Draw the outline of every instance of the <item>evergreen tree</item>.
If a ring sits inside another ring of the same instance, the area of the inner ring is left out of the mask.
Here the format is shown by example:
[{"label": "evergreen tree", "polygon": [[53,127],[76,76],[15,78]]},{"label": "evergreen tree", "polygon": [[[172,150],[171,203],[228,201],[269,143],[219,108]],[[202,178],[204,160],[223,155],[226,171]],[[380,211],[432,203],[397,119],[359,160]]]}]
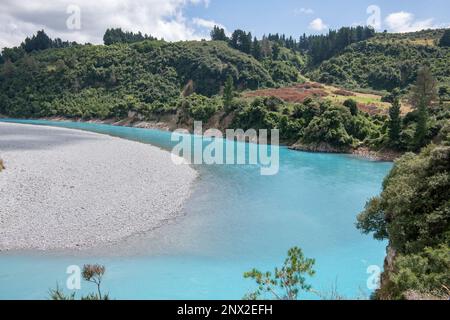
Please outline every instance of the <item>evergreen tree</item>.
[{"label": "evergreen tree", "polygon": [[30,52],[35,51],[48,49],[53,47],[53,43],[52,38],[51,40],[43,30],[37,32],[37,34],[32,36],[32,38],[27,37],[22,45],[26,52]]},{"label": "evergreen tree", "polygon": [[230,44],[233,48],[245,53],[249,54],[251,53],[252,45],[252,37],[251,33],[247,33],[244,31],[239,29],[234,31],[230,40]]},{"label": "evergreen tree", "polygon": [[6,78],[11,77],[14,73],[16,69],[14,65],[11,61],[12,60],[7,59],[4,64],[3,66],[2,73],[1,75]]},{"label": "evergreen tree", "polygon": [[401,130],[400,103],[399,98],[396,96],[389,110],[389,132],[388,130],[389,137],[389,141],[390,145],[394,147],[398,147],[399,143]]},{"label": "evergreen tree", "polygon": [[350,111],[353,116],[356,116],[358,113],[358,109],[357,102],[355,100],[351,99],[347,99],[343,104],[345,107],[349,108]]},{"label": "evergreen tree", "polygon": [[246,34],[244,33],[242,40],[242,52],[249,54],[251,54],[252,50],[252,35],[250,32]]},{"label": "evergreen tree", "polygon": [[157,39],[153,37],[146,34],[145,33],[145,37],[141,32],[136,33],[130,32],[125,32],[120,28],[114,28],[110,29],[107,29],[104,35],[103,40],[105,45],[111,45],[117,43],[132,43],[147,40],[155,40]]},{"label": "evergreen tree", "polygon": [[450,29],[446,29],[442,37],[439,42],[439,46],[442,47],[450,47]]},{"label": "evergreen tree", "polygon": [[252,48],[252,54],[255,59],[260,60],[261,60],[262,56],[262,49],[260,44],[256,37],[255,37],[253,41]]},{"label": "evergreen tree", "polygon": [[216,41],[229,41],[229,39],[226,35],[224,28],[220,28],[219,26],[214,26],[214,27],[210,34],[211,38],[211,40]]},{"label": "evergreen tree", "polygon": [[374,36],[375,32],[373,28],[369,27],[363,27],[343,27],[338,30],[330,30],[327,35],[314,35],[307,37],[304,34],[300,39],[299,46],[300,50],[308,51],[311,56],[311,63],[315,65],[320,63],[343,51],[348,46],[353,43],[366,40]]},{"label": "evergreen tree", "polygon": [[226,111],[229,111],[231,107],[234,93],[234,86],[233,77],[230,75],[229,75],[226,81],[223,93],[223,101],[224,107]]},{"label": "evergreen tree", "polygon": [[444,100],[446,96],[448,93],[448,88],[444,86],[441,86],[439,89],[438,93],[439,97],[439,101],[440,105],[443,105]]},{"label": "evergreen tree", "polygon": [[272,56],[273,60],[278,60],[280,51],[280,45],[277,43],[275,43],[272,48]]},{"label": "evergreen tree", "polygon": [[263,36],[263,38],[261,42],[261,46],[262,56],[266,58],[268,57],[271,58],[272,56],[272,47],[270,41],[266,38],[268,37]]},{"label": "evergreen tree", "polygon": [[416,131],[414,138],[414,146],[417,150],[424,146],[426,142],[426,138],[428,131],[427,125],[428,121],[428,109],[436,96],[436,82],[434,79],[428,66],[423,66],[419,71],[417,77],[416,83],[412,89],[411,103],[417,111],[418,114]]}]

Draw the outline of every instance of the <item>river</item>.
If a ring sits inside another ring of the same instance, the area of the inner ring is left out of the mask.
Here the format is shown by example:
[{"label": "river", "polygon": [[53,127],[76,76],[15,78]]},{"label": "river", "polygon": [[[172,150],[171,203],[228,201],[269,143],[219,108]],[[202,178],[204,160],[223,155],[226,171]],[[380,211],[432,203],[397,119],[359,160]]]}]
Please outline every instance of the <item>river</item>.
[{"label": "river", "polygon": [[[373,275],[367,271],[370,266],[383,266],[386,243],[376,241],[370,236],[361,234],[355,227],[356,216],[364,207],[366,201],[380,192],[383,179],[392,167],[391,163],[364,160],[348,155],[309,153],[299,152],[280,147],[280,169],[278,175],[262,177],[258,166],[242,165],[196,165],[200,175],[191,197],[186,204],[182,216],[151,232],[128,239],[121,244],[82,252],[0,252],[0,299],[48,299],[48,290],[58,284],[63,288],[67,278],[66,270],[69,265],[82,265],[86,263],[100,263],[106,265],[107,271],[104,281],[104,288],[115,299],[240,299],[255,287],[253,281],[243,279],[243,273],[255,267],[265,271],[282,264],[289,247],[300,246],[307,257],[316,258],[316,275],[307,281],[318,291],[326,292],[335,286],[339,293],[349,298],[368,296],[371,291],[366,285]],[[155,130],[76,122],[55,122],[40,120],[7,120],[22,123],[57,126],[92,131],[144,142],[169,150],[174,146],[169,132]],[[83,283],[82,292],[94,291],[91,285]],[[318,298],[310,294],[300,294],[302,298],[311,299]]]}]

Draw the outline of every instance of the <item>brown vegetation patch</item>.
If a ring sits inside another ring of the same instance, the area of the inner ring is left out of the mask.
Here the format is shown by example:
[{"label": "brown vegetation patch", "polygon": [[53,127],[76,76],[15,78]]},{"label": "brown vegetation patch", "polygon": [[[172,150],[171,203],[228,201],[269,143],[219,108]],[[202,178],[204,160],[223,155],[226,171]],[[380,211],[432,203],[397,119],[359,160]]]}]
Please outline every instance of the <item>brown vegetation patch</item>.
[{"label": "brown vegetation patch", "polygon": [[363,112],[367,113],[371,115],[386,115],[388,114],[388,110],[386,109],[381,109],[379,106],[371,104],[367,104],[359,103],[358,105],[358,109]]},{"label": "brown vegetation patch", "polygon": [[344,96],[348,96],[348,97],[352,96],[356,96],[356,94],[352,92],[341,89],[337,89],[339,90],[333,91],[334,94]]},{"label": "brown vegetation patch", "polygon": [[323,89],[322,85],[314,83],[308,83],[304,84],[300,84],[289,87],[280,88],[276,89],[265,89],[248,92],[243,95],[246,97],[276,97],[284,101],[294,103],[302,103],[306,98],[311,97],[324,97],[328,95]]},{"label": "brown vegetation patch", "polygon": [[305,82],[307,83],[303,83],[295,85],[296,88],[303,89],[324,89],[324,86],[322,84],[314,82]]}]

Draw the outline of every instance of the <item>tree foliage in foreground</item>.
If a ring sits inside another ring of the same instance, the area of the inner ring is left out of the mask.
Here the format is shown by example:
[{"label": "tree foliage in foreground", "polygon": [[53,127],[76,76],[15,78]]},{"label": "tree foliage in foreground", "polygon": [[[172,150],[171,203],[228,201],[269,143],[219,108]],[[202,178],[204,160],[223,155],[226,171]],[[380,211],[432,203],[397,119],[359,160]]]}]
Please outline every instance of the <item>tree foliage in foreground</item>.
[{"label": "tree foliage in foreground", "polygon": [[255,291],[249,294],[244,298],[254,300],[261,298],[264,298],[266,294],[272,295],[275,299],[282,300],[297,300],[298,296],[301,291],[309,292],[311,290],[311,286],[306,281],[307,276],[312,277],[315,273],[313,267],[315,263],[314,259],[306,258],[300,248],[295,247],[288,250],[288,256],[281,268],[275,268],[273,273],[269,271],[264,273],[256,269],[254,269],[244,274],[244,278],[253,279],[257,283],[258,287]]},{"label": "tree foliage in foreground", "polygon": [[[96,265],[83,265],[82,276],[85,281],[92,283],[96,285],[96,293],[90,293],[87,295],[80,298],[82,300],[110,300],[109,295],[102,293],[101,286],[106,269],[103,265],[94,264]],[[75,293],[66,294],[58,285],[55,289],[50,290],[50,300],[75,300],[76,296]]]}]

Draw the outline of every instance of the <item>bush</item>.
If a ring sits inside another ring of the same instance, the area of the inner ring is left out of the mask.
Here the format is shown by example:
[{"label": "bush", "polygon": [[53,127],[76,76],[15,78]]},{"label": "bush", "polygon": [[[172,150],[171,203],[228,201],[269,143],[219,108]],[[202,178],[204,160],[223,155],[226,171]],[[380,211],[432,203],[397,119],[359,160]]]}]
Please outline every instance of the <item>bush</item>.
[{"label": "bush", "polygon": [[324,104],[326,106],[326,110],[319,116],[315,116],[304,130],[302,139],[307,143],[319,143],[324,142],[340,148],[348,148],[352,146],[354,141],[347,131],[351,123],[351,115],[349,110],[343,107],[331,105],[331,106]]},{"label": "bush", "polygon": [[418,254],[400,255],[396,258],[394,265],[396,272],[390,275],[389,279],[391,283],[390,286],[392,298],[404,299],[406,293],[412,290],[425,294],[428,293],[439,292],[450,285],[450,247],[444,244],[434,248],[428,247]]},{"label": "bush", "polygon": [[194,94],[184,99],[182,103],[185,103],[190,115],[194,121],[200,121],[207,122],[216,111],[222,108],[221,99],[217,98],[209,98],[196,94]]}]

